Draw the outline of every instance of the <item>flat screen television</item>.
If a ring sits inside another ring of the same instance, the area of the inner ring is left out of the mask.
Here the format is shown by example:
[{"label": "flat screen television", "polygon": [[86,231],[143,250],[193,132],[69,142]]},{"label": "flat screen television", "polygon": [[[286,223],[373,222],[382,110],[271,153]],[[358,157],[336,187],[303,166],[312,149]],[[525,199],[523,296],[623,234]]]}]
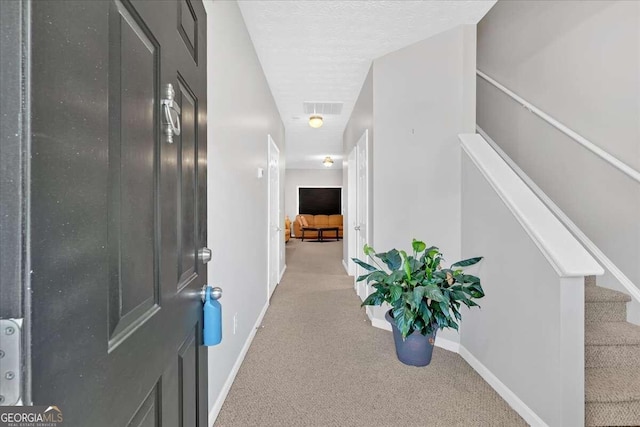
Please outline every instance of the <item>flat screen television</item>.
[{"label": "flat screen television", "polygon": [[298,194],[299,207],[298,211],[300,214],[319,215],[330,215],[342,213],[342,188],[319,188],[299,187]]}]

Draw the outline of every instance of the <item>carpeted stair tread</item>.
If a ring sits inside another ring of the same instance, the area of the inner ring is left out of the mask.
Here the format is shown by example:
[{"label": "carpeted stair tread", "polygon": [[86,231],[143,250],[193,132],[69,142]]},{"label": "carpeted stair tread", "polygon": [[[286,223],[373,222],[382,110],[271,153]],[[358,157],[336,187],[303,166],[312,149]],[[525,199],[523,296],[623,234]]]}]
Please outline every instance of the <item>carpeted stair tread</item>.
[{"label": "carpeted stair tread", "polygon": [[587,368],[585,371],[585,380],[586,402],[615,403],[623,402],[640,401],[640,370],[636,367],[609,367],[605,368]]},{"label": "carpeted stair tread", "polygon": [[640,326],[625,322],[603,322],[599,323],[589,323],[585,325],[585,345],[609,346],[632,345],[640,345]]},{"label": "carpeted stair tread", "polygon": [[627,318],[626,312],[627,307],[625,302],[593,302],[585,304],[585,323],[616,322],[625,322]]},{"label": "carpeted stair tread", "polygon": [[625,293],[605,288],[598,286],[594,286],[590,285],[585,287],[585,302],[589,303],[592,302],[627,302],[631,301],[631,297]]}]

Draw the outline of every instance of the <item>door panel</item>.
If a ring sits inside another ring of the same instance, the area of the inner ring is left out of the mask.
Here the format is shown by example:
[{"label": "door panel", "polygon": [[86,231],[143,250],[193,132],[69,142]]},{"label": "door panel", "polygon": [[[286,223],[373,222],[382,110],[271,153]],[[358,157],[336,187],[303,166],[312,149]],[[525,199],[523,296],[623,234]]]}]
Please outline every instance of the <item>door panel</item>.
[{"label": "door panel", "polygon": [[158,283],[156,271],[159,238],[156,215],[156,203],[158,191],[157,167],[158,159],[156,150],[159,135],[155,132],[157,120],[156,111],[159,104],[157,76],[159,72],[158,43],[139,17],[133,14],[120,2],[114,2],[110,10],[109,79],[109,204],[108,220],[110,271],[109,301],[110,348],[119,344],[124,334],[141,325],[152,313],[158,302]]},{"label": "door panel", "polygon": [[178,100],[181,110],[181,134],[177,142],[179,143],[178,152],[179,160],[178,164],[179,172],[179,189],[180,193],[178,197],[180,202],[178,215],[179,221],[178,227],[179,235],[178,242],[180,246],[179,253],[179,288],[187,283],[197,272],[197,246],[196,248],[198,223],[197,210],[197,163],[196,159],[197,147],[197,102],[194,94],[183,79],[178,78]]},{"label": "door panel", "polygon": [[[102,1],[33,2],[31,6],[31,81],[32,112],[30,250],[32,271],[31,284],[33,307],[31,314],[33,404],[60,406],[67,426],[207,426],[207,349],[202,346],[202,304],[198,294],[206,278],[206,265],[197,260],[198,249],[206,243],[206,17],[201,0],[188,3],[193,26],[186,20],[183,27],[192,31],[193,53],[175,27],[182,4],[177,0],[156,2],[108,0]],[[171,82],[181,109],[182,135],[170,143],[163,132],[161,109],[162,87]]]},{"label": "door panel", "polygon": [[132,419],[128,424],[128,426],[135,427],[158,427],[161,425],[160,420],[160,409],[158,388],[157,384],[149,394],[140,407]]},{"label": "door panel", "polygon": [[179,400],[180,410],[179,418],[181,422],[179,427],[196,425],[197,415],[197,376],[198,370],[196,336],[195,331],[193,335],[189,336],[178,352],[179,358]]},{"label": "door panel", "polygon": [[178,30],[188,50],[196,63],[198,62],[197,57],[198,30],[198,19],[190,0],[178,0]]}]

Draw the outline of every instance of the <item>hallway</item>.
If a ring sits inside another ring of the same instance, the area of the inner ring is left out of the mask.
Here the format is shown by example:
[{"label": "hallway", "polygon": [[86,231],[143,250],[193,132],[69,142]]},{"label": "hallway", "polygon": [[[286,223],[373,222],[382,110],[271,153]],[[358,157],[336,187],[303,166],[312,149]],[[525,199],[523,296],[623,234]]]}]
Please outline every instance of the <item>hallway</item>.
[{"label": "hallway", "polygon": [[342,242],[302,242],[293,238],[287,245],[287,272],[274,294],[269,308],[218,417],[215,425],[220,427],[275,426],[511,426],[527,425],[466,362],[456,354],[436,347],[431,365],[424,368],[408,367],[397,361],[390,332],[371,327],[353,289],[353,280],[345,274],[341,262]]}]

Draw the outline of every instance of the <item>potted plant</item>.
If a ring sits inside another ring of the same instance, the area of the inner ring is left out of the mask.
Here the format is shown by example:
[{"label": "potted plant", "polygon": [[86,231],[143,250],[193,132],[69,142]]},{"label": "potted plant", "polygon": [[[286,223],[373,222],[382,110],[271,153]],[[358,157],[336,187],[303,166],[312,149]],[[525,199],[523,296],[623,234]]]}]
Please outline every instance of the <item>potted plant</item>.
[{"label": "potted plant", "polygon": [[[425,366],[430,363],[436,334],[439,329],[450,328],[458,330],[458,323],[461,319],[460,308],[461,304],[471,307],[478,306],[474,301],[485,295],[478,277],[464,273],[464,268],[478,263],[483,257],[476,257],[453,263],[449,268],[442,268],[443,255],[436,246],[427,248],[425,243],[414,239],[412,243],[413,254],[408,256],[405,251],[393,249],[387,252],[377,253],[372,247],[365,245],[364,252],[373,262],[374,266],[354,257],[353,261],[368,271],[356,280],[365,281],[376,290],[366,298],[361,306],[388,303],[392,307],[386,314],[386,319],[391,323],[398,360],[406,364],[416,366]],[[376,258],[387,267],[382,267]]]}]

